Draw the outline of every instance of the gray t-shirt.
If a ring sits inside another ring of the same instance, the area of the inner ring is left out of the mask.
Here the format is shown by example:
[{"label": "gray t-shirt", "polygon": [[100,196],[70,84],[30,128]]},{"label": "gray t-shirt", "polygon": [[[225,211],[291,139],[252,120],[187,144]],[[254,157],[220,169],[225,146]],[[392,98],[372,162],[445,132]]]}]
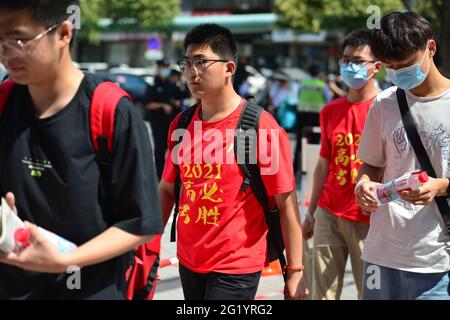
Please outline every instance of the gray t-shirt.
[{"label": "gray t-shirt", "polygon": [[[370,229],[366,240],[362,258],[368,262],[388,267],[414,272],[424,273],[443,272],[450,270],[450,239],[439,210],[435,202],[427,206],[416,206],[402,200],[396,200],[380,207],[371,217]],[[396,96],[396,87],[392,87],[379,94],[369,112],[365,125],[358,153],[358,157],[368,164],[377,167],[385,167],[383,182],[388,182],[410,171],[416,171],[421,169],[405,132]],[[422,141],[438,177],[448,177],[450,173],[450,89],[439,96],[423,98],[415,96],[407,91],[407,99],[413,118]]]}]

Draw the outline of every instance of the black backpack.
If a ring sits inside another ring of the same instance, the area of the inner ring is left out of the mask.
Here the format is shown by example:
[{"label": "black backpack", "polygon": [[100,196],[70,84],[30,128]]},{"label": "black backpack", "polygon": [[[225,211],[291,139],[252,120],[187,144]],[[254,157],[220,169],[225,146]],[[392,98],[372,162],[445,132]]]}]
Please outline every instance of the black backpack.
[{"label": "black backpack", "polygon": [[[270,210],[268,204],[268,196],[262,180],[259,167],[257,163],[252,163],[251,159],[256,159],[257,134],[247,134],[251,130],[256,133],[258,132],[260,118],[264,110],[263,108],[255,104],[252,99],[248,99],[242,110],[237,126],[234,141],[234,151],[239,159],[245,159],[245,161],[238,161],[239,166],[244,175],[244,181],[240,189],[244,193],[249,186],[255,196],[262,206],[264,210],[266,223],[268,226],[267,240],[268,244],[268,257],[270,262],[274,261],[278,259],[281,265],[284,277],[284,268],[286,265],[286,260],[284,254],[284,244],[281,231],[280,216],[278,208]],[[174,186],[175,205],[174,216],[171,231],[171,242],[175,242],[176,238],[176,223],[179,210],[179,206],[181,187],[181,179],[178,174]],[[187,129],[193,118],[199,104],[197,103],[182,113],[177,124],[177,129]],[[177,146],[181,143],[183,137],[181,136],[178,141]],[[244,146],[244,149],[237,147]]]}]

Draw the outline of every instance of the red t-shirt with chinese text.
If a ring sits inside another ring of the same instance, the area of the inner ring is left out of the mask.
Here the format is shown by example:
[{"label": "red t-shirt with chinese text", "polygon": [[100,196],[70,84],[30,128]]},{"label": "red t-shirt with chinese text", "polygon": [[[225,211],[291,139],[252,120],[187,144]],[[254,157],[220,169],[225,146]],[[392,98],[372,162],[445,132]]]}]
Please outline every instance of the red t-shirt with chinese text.
[{"label": "red t-shirt with chinese text", "polygon": [[322,138],[320,156],[330,160],[329,173],[326,179],[321,196],[318,203],[320,207],[339,217],[360,222],[369,223],[370,220],[368,216],[362,214],[360,207],[355,202],[354,188],[362,161],[356,156],[367,114],[372,103],[375,97],[368,100],[356,103],[349,102],[346,96],[335,100],[325,106],[320,113],[320,122]]},{"label": "red t-shirt with chinese text", "polygon": [[[192,271],[200,273],[215,272],[233,274],[244,274],[261,271],[267,264],[267,227],[262,207],[249,188],[244,192],[240,190],[245,178],[237,163],[234,153],[234,143],[235,129],[245,102],[244,100],[239,107],[223,120],[215,122],[203,122],[199,117],[199,106],[180,146],[175,147],[179,138],[171,139],[178,122],[179,116],[171,123],[168,141],[168,152],[162,179],[170,184],[175,182],[179,168],[182,185],[177,226],[177,255],[180,263]],[[273,195],[294,191],[295,185],[289,139],[286,133],[269,113],[264,112],[259,122],[258,141],[258,162],[261,169],[262,180],[273,205]],[[175,164],[174,159],[179,163],[179,167]]]}]

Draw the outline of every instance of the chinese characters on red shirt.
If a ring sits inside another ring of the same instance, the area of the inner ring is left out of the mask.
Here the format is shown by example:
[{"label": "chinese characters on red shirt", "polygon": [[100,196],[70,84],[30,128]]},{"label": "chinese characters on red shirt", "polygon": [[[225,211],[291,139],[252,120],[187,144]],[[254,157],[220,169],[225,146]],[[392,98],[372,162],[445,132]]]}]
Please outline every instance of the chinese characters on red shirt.
[{"label": "chinese characters on red shirt", "polygon": [[[222,164],[184,164],[183,167],[184,174],[183,175],[183,190],[185,190],[188,203],[184,204],[179,213],[180,217],[184,218],[183,224],[188,224],[192,222],[205,225],[211,225],[219,227],[218,221],[220,214],[217,204],[222,203],[223,201],[223,191],[220,186],[220,183],[222,179]],[[201,204],[198,208],[198,213],[191,213],[190,205],[197,202],[201,200]],[[193,186],[199,181],[199,180],[203,181],[203,187],[195,191]],[[197,214],[197,216],[194,220],[190,214],[194,215]]]},{"label": "chinese characters on red shirt", "polygon": [[351,133],[345,134],[340,133],[336,135],[336,154],[333,160],[337,166],[337,170],[335,174],[337,181],[340,186],[344,186],[348,183],[355,184],[358,174],[359,167],[361,166],[362,162],[356,155],[358,146],[360,142],[361,134],[355,134]]}]

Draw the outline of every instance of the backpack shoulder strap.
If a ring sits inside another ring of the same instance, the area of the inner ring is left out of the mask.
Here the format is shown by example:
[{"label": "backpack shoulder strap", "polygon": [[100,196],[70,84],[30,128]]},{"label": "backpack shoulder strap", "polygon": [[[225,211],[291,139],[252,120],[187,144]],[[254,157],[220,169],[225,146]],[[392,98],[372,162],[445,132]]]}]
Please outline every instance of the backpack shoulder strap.
[{"label": "backpack shoulder strap", "polygon": [[10,96],[15,85],[15,82],[12,80],[8,80],[0,84],[0,116],[1,116],[7,103],[8,99]]},{"label": "backpack shoulder strap", "polygon": [[98,153],[101,160],[105,160],[109,157],[106,156],[112,149],[114,133],[114,125],[115,111],[120,100],[125,97],[131,100],[129,94],[112,82],[103,82],[97,86],[94,92],[91,103],[90,114],[90,120],[91,138],[95,151]]},{"label": "backpack shoulder strap", "polygon": [[[177,129],[187,129],[193,118],[198,107],[200,103],[198,101],[197,103],[191,106],[182,113],[178,121],[177,125]],[[179,142],[181,142],[182,138],[181,137]]]},{"label": "backpack shoulder strap", "polygon": [[259,166],[257,160],[257,151],[259,122],[264,111],[263,108],[255,104],[252,100],[248,100],[244,107],[237,125],[235,139],[235,152],[238,164],[244,175],[244,181],[240,191],[245,191],[250,186],[252,191],[264,210],[265,219],[268,227],[267,241],[268,245],[268,255],[269,261],[279,260],[284,274],[284,267],[286,264],[286,260],[284,256],[284,242],[282,236],[280,218],[278,209],[270,210],[267,192],[263,183]]},{"label": "backpack shoulder strap", "polygon": [[100,198],[102,202],[102,206],[107,210],[111,210],[112,200],[111,201],[112,194],[111,186],[112,170],[112,160],[110,154],[112,149],[114,134],[114,127],[115,113],[119,101],[124,97],[130,96],[118,86],[111,82],[102,82],[95,89],[92,97],[90,109],[90,124],[91,138],[99,166],[100,173],[101,193]]},{"label": "backpack shoulder strap", "polygon": [[[178,174],[174,184],[174,203],[175,207],[174,212],[174,216],[171,228],[171,242],[176,242],[176,229],[177,217],[179,209],[179,205],[181,188],[181,180],[180,175]],[[193,118],[198,107],[199,103],[198,101],[197,103],[190,107],[181,114],[178,121],[176,129],[187,129]],[[182,141],[184,136],[181,136],[176,144],[179,145]],[[179,169],[178,172],[179,173]]]},{"label": "backpack shoulder strap", "polygon": [[[259,183],[261,178],[259,168],[257,161],[257,134],[259,127],[259,121],[264,110],[250,100],[244,105],[236,130],[234,147],[237,160],[239,166],[244,175],[244,182],[240,190],[245,192],[249,185],[255,193],[255,195],[266,210],[267,203],[267,196],[264,186]],[[256,192],[253,188],[259,189]]]}]

